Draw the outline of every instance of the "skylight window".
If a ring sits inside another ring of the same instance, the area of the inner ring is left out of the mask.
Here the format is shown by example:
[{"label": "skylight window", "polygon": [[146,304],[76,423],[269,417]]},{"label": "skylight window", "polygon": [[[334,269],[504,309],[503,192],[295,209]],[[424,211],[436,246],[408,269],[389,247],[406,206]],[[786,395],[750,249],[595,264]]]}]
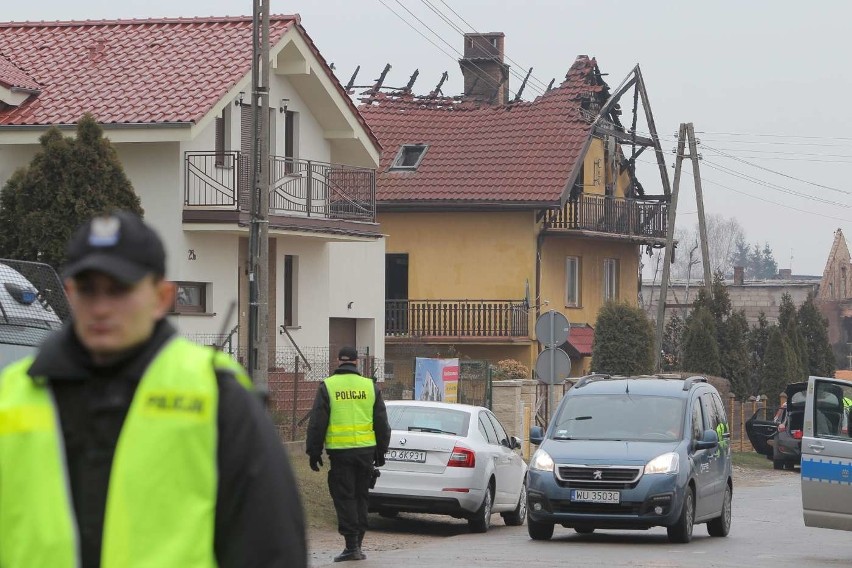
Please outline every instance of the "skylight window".
[{"label": "skylight window", "polygon": [[390,168],[392,170],[416,170],[422,160],[428,147],[426,144],[406,144],[402,145],[393,162]]}]

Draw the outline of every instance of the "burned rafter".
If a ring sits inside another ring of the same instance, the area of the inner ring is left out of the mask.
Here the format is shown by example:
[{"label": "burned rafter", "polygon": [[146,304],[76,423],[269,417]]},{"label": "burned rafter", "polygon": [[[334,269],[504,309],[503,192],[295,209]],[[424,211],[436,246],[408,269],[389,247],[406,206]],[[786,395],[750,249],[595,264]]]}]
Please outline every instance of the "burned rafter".
[{"label": "burned rafter", "polygon": [[441,89],[443,85],[448,78],[448,72],[444,71],[439,81],[434,90],[429,93],[429,97],[436,97],[442,93]]},{"label": "burned rafter", "polygon": [[357,76],[361,69],[360,65],[358,65],[347,83],[345,87],[346,92],[351,94],[352,89]]},{"label": "burned rafter", "polygon": [[555,78],[552,78],[547,87],[545,92],[550,92],[548,91],[552,90],[555,80]]},{"label": "burned rafter", "polygon": [[385,80],[387,75],[391,68],[391,66],[388,62],[384,68],[379,77],[376,81],[372,87],[373,93],[378,93],[382,86]]},{"label": "burned rafter", "polygon": [[407,93],[411,93],[414,84],[419,74],[419,69],[416,69],[410,77],[408,82],[402,90]]},{"label": "burned rafter", "polygon": [[517,92],[515,97],[512,102],[519,102],[521,99],[522,93],[526,86],[528,80],[531,75],[533,69],[531,66],[528,72],[522,82]]}]

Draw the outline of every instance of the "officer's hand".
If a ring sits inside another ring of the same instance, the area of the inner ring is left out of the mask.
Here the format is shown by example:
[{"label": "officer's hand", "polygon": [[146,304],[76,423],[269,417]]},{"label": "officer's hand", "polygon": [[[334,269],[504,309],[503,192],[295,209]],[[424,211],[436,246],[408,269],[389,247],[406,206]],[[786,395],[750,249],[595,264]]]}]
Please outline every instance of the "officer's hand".
[{"label": "officer's hand", "polygon": [[379,455],[377,454],[374,458],[374,465],[377,467],[381,467],[385,465],[385,459],[383,455]]},{"label": "officer's hand", "polygon": [[310,467],[313,471],[318,472],[323,465],[323,462],[321,456],[310,456],[309,461]]}]

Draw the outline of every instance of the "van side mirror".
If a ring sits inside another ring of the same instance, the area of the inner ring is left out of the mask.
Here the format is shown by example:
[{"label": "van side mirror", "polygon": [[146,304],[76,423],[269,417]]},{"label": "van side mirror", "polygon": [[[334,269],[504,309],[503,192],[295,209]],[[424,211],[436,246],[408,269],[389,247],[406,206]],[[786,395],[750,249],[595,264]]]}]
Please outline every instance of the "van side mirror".
[{"label": "van side mirror", "polygon": [[530,433],[529,438],[530,442],[535,445],[540,445],[544,438],[544,429],[539,426],[532,426],[530,429]]},{"label": "van side mirror", "polygon": [[511,435],[510,440],[510,448],[514,450],[515,449],[520,449],[521,447],[521,441],[516,437]]},{"label": "van side mirror", "polygon": [[710,449],[717,447],[719,444],[719,440],[718,436],[717,431],[710,429],[704,431],[703,435],[701,440],[696,441],[695,446],[695,450]]}]

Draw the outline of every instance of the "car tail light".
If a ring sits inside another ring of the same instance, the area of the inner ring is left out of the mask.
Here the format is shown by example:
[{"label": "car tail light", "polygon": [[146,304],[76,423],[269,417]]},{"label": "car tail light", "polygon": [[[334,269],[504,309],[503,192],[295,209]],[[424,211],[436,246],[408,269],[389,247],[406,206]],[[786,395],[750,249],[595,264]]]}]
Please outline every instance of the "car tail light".
[{"label": "car tail light", "polygon": [[782,423],[778,425],[777,430],[779,432],[785,432],[787,429],[785,424]]},{"label": "car tail light", "polygon": [[455,446],[452,451],[447,466],[450,467],[460,467],[471,468],[475,467],[475,452],[469,449],[459,446]]},{"label": "car tail light", "polygon": [[793,430],[792,429],[791,434],[794,439],[802,439],[803,435],[803,434],[802,430]]}]

